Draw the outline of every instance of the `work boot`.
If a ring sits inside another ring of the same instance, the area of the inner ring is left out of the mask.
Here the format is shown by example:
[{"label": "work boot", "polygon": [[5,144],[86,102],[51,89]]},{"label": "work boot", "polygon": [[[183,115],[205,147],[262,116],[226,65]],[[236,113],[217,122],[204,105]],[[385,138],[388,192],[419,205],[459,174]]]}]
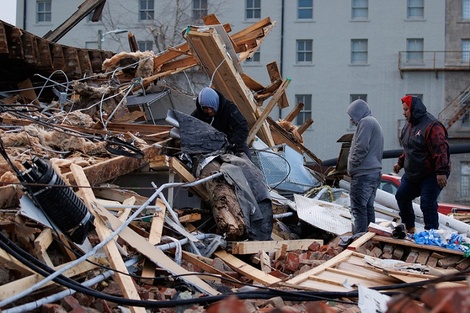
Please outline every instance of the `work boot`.
[{"label": "work boot", "polygon": [[408,229],[407,228],[407,233],[412,234],[416,233],[415,232],[415,227],[413,227]]}]

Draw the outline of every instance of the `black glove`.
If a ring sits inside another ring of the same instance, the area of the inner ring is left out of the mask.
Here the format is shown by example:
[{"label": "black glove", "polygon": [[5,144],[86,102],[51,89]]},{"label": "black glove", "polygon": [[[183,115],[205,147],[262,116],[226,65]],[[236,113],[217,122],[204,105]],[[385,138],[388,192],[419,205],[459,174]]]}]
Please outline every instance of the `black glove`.
[{"label": "black glove", "polygon": [[230,152],[234,154],[238,151],[237,145],[233,143],[229,143],[229,144],[226,149],[227,152]]}]

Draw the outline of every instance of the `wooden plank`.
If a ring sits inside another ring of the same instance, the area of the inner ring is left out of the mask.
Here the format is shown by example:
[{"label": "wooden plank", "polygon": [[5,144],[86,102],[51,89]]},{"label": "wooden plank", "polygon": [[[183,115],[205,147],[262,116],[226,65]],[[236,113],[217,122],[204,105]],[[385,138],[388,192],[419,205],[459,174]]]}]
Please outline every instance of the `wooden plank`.
[{"label": "wooden plank", "polygon": [[24,62],[30,66],[35,66],[39,65],[39,55],[37,43],[35,39],[35,36],[30,33],[26,32],[22,35],[21,39],[22,39],[24,58]]},{"label": "wooden plank", "polygon": [[278,101],[285,92],[286,89],[290,83],[291,79],[287,79],[282,82],[281,86],[276,90],[276,91],[269,102],[266,106],[261,114],[251,128],[246,142],[251,142],[253,141],[263,125],[265,125],[265,121]]},{"label": "wooden plank", "polygon": [[105,3],[107,0],[87,0],[80,5],[78,10],[73,13],[67,20],[60,25],[53,31],[47,33],[44,38],[49,40],[53,42],[57,42],[61,38],[71,29],[76,25],[90,13],[96,8]]},{"label": "wooden plank", "polygon": [[297,130],[298,132],[298,133],[302,135],[313,123],[313,119],[310,118],[306,120],[303,124],[299,126]]},{"label": "wooden plank", "polygon": [[54,265],[51,260],[47,253],[47,250],[50,245],[53,241],[52,232],[50,228],[45,228],[41,233],[34,241],[34,250],[37,258],[50,267],[54,267]]},{"label": "wooden plank", "polygon": [[[150,158],[160,153],[160,148],[153,146],[149,146],[141,150],[144,154],[144,158],[140,159],[123,156],[118,156],[83,168],[90,185],[94,186],[114,179],[120,176],[127,174],[148,164]],[[74,179],[73,173],[64,173],[64,175],[69,182],[73,183]]]},{"label": "wooden plank", "polygon": [[296,276],[286,282],[287,283],[291,285],[297,285],[308,279],[310,276],[314,275],[323,271],[327,268],[332,267],[336,264],[345,260],[349,258],[353,255],[353,251],[349,250],[345,250],[333,258],[322,264],[310,270]]},{"label": "wooden plank", "polygon": [[[0,300],[4,300],[14,296],[19,293],[33,286],[37,283],[44,279],[44,277],[40,275],[35,273],[33,274],[29,273],[28,276],[20,278],[8,283],[4,284],[0,286]],[[91,271],[97,267],[97,266],[89,262],[83,262],[78,264],[72,268],[65,271],[62,275],[66,277],[74,277],[78,275]],[[70,264],[64,263],[57,267],[54,268],[57,270]],[[49,286],[56,283],[52,281],[46,283],[43,287]],[[90,257],[90,260],[95,262],[94,257]]]},{"label": "wooden plank", "polygon": [[[271,82],[277,81],[278,80],[282,80],[282,78],[276,61],[274,61],[266,65]],[[285,108],[289,106],[289,103],[287,97],[285,93],[283,93],[277,102],[280,109],[281,109]]]},{"label": "wooden plank", "polygon": [[[107,260],[115,271],[114,277],[120,288],[126,298],[140,300],[140,298],[134,281],[129,274],[126,266],[120,254],[115,241],[111,239],[103,248],[107,256]],[[83,201],[95,218],[94,223],[96,232],[101,241],[103,241],[109,237],[112,232],[109,229],[100,215],[96,212],[95,208],[99,206],[91,188],[85,188],[90,185],[86,177],[84,170],[78,165],[72,164],[71,167],[72,173],[78,185],[83,188],[79,188]],[[139,307],[130,307],[131,311],[145,313],[145,308]]]},{"label": "wooden plank", "polygon": [[[213,84],[224,96],[235,103],[247,121],[250,128],[255,124],[260,113],[256,104],[252,98],[252,93],[245,85],[233,62],[227,54],[227,49],[226,44],[214,28],[210,28],[206,31],[202,31],[192,26],[186,33],[186,38],[193,49],[200,63],[209,76],[213,77]],[[259,135],[260,139],[269,146],[273,146],[274,142],[267,124],[262,125]]]},{"label": "wooden plank", "polygon": [[347,248],[348,250],[352,250],[354,251],[358,248],[360,247],[371,239],[376,235],[374,232],[368,232],[366,233],[351,243]]},{"label": "wooden plank", "polygon": [[[172,156],[169,161],[169,165],[170,169],[176,173],[182,181],[188,182],[192,182],[196,180],[196,179],[185,167],[182,162]],[[201,185],[196,185],[196,186],[189,188],[193,191],[195,191],[198,196],[205,201],[209,200],[209,195],[205,188]]]},{"label": "wooden plank", "polygon": [[38,68],[41,69],[46,70],[50,70],[52,67],[52,58],[51,53],[50,46],[49,42],[40,38],[36,38],[38,49],[39,57],[39,61]]},{"label": "wooden plank", "polygon": [[273,252],[281,249],[282,245],[286,245],[287,251],[302,250],[307,250],[312,243],[317,242],[321,245],[323,245],[323,240],[311,239],[302,239],[298,240],[293,240],[271,241],[255,241],[231,242],[231,254],[254,254],[260,251]]},{"label": "wooden plank", "polygon": [[14,27],[9,30],[8,35],[9,53],[9,59],[14,60],[24,60],[24,55],[22,42],[21,37],[23,33],[23,31],[16,27]]},{"label": "wooden plank", "polygon": [[65,66],[64,69],[65,72],[70,78],[74,79],[78,79],[82,78],[82,70],[80,66],[80,62],[78,54],[77,48],[65,46],[63,49],[64,55]]},{"label": "wooden plank", "polygon": [[380,236],[376,235],[373,239],[380,242],[392,243],[393,244],[406,246],[415,248],[422,249],[439,252],[443,252],[451,254],[463,255],[463,252],[461,251],[449,249],[444,248],[436,246],[427,245],[423,245],[417,244],[411,241],[402,239],[396,239],[388,237]]},{"label": "wooden plank", "polygon": [[244,286],[242,283],[233,277],[222,271],[221,271],[214,267],[209,264],[203,260],[205,258],[186,251],[182,251],[182,255],[183,259],[193,264],[201,269],[206,272],[219,275],[225,278],[227,278],[229,284],[232,284],[237,287],[241,287]]},{"label": "wooden plank", "polygon": [[17,208],[19,205],[19,200],[22,193],[18,185],[7,185],[5,186],[1,186],[0,189],[0,207],[1,209],[12,208]]},{"label": "wooden plank", "polygon": [[[158,206],[161,212],[155,212],[155,215],[152,217],[150,231],[149,235],[148,242],[153,245],[160,243],[163,233],[163,229],[166,211],[166,207],[161,199],[157,199],[155,205]],[[144,263],[141,276],[146,277],[155,277],[155,264],[150,261],[146,259]],[[148,279],[144,278],[143,282],[153,285],[153,279]]]},{"label": "wooden plank", "polygon": [[299,101],[292,111],[288,113],[288,114],[284,119],[285,121],[292,122],[304,107],[305,106],[304,103],[300,102]]},{"label": "wooden plank", "polygon": [[225,250],[220,250],[213,253],[218,257],[226,263],[234,270],[241,274],[246,276],[256,282],[260,283],[264,285],[269,286],[273,285],[281,281],[280,279],[265,273],[242,261],[234,256],[229,254]]},{"label": "wooden plank", "polygon": [[[220,293],[197,277],[188,275],[190,272],[186,270],[177,264],[165,254],[165,253],[148,242],[147,238],[144,238],[128,227],[126,227],[119,233],[119,237],[125,241],[135,249],[157,265],[175,275],[181,275],[181,279],[185,280],[188,283],[196,287],[200,290],[209,295],[216,295]],[[96,211],[107,220],[107,222],[111,228],[115,230],[121,226],[122,222],[107,210],[97,205]]]}]

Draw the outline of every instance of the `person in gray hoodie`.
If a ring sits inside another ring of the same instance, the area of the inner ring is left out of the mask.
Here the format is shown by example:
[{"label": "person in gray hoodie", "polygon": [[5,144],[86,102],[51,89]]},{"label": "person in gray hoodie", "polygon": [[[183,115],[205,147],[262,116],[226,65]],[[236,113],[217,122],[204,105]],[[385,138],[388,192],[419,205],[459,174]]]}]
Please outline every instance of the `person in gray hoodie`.
[{"label": "person in gray hoodie", "polygon": [[376,118],[371,115],[371,111],[368,105],[365,101],[358,99],[351,103],[347,109],[347,113],[350,117],[353,124],[357,126],[352,140],[348,158],[347,172],[350,177],[350,207],[352,215],[352,233],[356,234],[367,231],[369,223],[375,223],[375,214],[374,203],[376,195],[376,191],[381,181],[382,161],[384,145],[383,130]]}]

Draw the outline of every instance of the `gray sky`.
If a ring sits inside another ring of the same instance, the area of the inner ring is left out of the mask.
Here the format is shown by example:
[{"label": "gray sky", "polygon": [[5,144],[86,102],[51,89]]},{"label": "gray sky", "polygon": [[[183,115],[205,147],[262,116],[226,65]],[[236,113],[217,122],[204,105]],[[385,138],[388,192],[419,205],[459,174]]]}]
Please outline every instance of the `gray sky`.
[{"label": "gray sky", "polygon": [[14,25],[16,22],[16,0],[4,0],[0,1],[2,2],[0,13],[0,19],[6,22]]}]

